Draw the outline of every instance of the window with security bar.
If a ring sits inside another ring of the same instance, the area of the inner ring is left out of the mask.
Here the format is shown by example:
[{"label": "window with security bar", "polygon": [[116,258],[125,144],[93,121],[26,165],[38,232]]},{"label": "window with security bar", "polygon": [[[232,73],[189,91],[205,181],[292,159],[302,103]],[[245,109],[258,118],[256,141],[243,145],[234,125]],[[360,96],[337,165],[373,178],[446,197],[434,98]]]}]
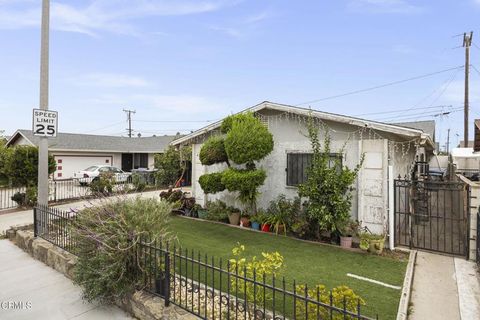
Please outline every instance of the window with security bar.
[{"label": "window with security bar", "polygon": [[[311,165],[313,154],[311,153],[295,153],[287,153],[287,166],[286,171],[287,179],[287,186],[297,186],[302,183],[306,182],[307,178],[308,169]],[[330,167],[336,166],[341,170],[342,162],[342,154],[337,153],[333,153],[328,156],[330,157],[329,164]]]}]

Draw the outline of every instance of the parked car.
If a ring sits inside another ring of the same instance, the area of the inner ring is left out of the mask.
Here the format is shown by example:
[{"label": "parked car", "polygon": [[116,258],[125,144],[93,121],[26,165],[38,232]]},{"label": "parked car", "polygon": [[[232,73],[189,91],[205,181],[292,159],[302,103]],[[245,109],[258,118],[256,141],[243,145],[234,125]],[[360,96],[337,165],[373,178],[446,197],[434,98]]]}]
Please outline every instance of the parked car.
[{"label": "parked car", "polygon": [[80,185],[87,185],[99,179],[100,174],[105,173],[113,173],[113,174],[117,183],[129,182],[131,178],[131,173],[125,172],[118,168],[106,165],[97,165],[95,166],[91,166],[85,169],[78,172],[74,173],[74,179],[78,179]]}]

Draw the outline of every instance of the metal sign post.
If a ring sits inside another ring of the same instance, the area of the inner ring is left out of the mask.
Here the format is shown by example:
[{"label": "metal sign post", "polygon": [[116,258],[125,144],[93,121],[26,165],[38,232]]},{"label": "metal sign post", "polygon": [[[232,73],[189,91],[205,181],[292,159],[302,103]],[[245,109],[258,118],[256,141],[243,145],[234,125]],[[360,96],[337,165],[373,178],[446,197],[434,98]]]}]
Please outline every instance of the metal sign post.
[{"label": "metal sign post", "polygon": [[[40,110],[48,110],[48,97],[49,75],[49,27],[50,5],[49,0],[42,0],[42,7],[41,38],[41,50],[40,73]],[[37,199],[38,204],[48,205],[49,190],[48,181],[48,146],[47,135],[43,135],[40,139],[39,143],[38,162],[38,181],[37,190],[38,194]]]}]

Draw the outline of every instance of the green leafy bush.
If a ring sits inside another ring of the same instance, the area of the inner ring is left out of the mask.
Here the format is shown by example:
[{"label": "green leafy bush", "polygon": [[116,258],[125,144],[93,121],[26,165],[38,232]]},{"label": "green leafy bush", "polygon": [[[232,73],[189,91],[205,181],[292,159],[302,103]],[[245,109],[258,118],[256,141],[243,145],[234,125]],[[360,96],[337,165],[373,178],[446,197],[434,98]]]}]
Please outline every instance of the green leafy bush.
[{"label": "green leafy bush", "polygon": [[[18,146],[11,148],[5,148],[0,160],[3,162],[0,165],[3,175],[9,177],[13,187],[20,186],[33,186],[37,185],[38,177],[38,148],[31,146]],[[48,170],[49,174],[53,173],[56,169],[56,164],[53,156],[48,156]]]},{"label": "green leafy bush", "polygon": [[226,203],[220,200],[218,200],[211,202],[207,202],[206,206],[207,212],[206,219],[209,220],[223,222],[228,222],[228,217],[230,210],[231,212],[230,208],[226,205]]},{"label": "green leafy bush", "polygon": [[229,168],[223,172],[222,178],[221,180],[227,190],[232,191],[239,191],[239,198],[242,202],[246,203],[251,206],[254,206],[258,193],[257,188],[261,186],[264,182],[266,178],[266,171],[259,169],[253,170]]},{"label": "green leafy bush", "polygon": [[109,172],[105,172],[103,173],[102,173],[97,177],[93,179],[89,186],[92,193],[92,194],[97,195],[108,195],[113,193],[113,189],[115,185],[115,177],[113,173]]},{"label": "green leafy bush", "polygon": [[138,272],[134,272],[138,265],[136,250],[136,245],[144,235],[149,235],[152,241],[164,241],[173,240],[168,228],[170,214],[172,207],[168,202],[138,197],[134,199],[123,199],[107,200],[101,205],[84,209],[77,214],[72,230],[72,234],[78,245],[78,261],[74,270],[74,282],[82,287],[84,298],[89,301],[98,301],[102,303],[112,303],[117,299],[134,292],[136,285],[143,283]]},{"label": "green leafy bush", "polygon": [[289,227],[293,224],[294,219],[298,214],[299,211],[301,211],[301,202],[299,197],[297,197],[293,200],[288,200],[284,194],[277,196],[277,199],[271,201],[269,207],[267,211],[267,222],[272,225],[277,234],[278,234],[280,226],[284,225],[284,234]]},{"label": "green leafy bush", "polygon": [[225,186],[222,182],[222,178],[223,174],[222,172],[218,172],[214,173],[206,174],[200,176],[198,181],[203,191],[208,194],[213,194],[225,190]]},{"label": "green leafy bush", "polygon": [[186,166],[187,162],[191,160],[191,148],[186,148],[178,149],[172,146],[170,146],[164,153],[160,154],[156,154],[154,157],[154,167],[158,169],[155,175],[157,185],[164,186],[173,186],[182,175],[182,173],[186,170]]},{"label": "green leafy bush", "polygon": [[[238,243],[238,246],[232,249],[233,258],[229,260],[230,264],[230,272],[236,274],[240,277],[232,277],[231,280],[232,291],[246,296],[246,300],[250,302],[255,301],[260,305],[264,304],[267,301],[273,300],[271,290],[265,290],[264,287],[255,285],[253,282],[242,279],[244,277],[250,279],[254,279],[254,274],[258,279],[263,276],[267,279],[271,279],[273,276],[278,277],[283,270],[284,264],[284,257],[278,252],[273,252],[267,253],[263,252],[260,259],[255,256],[249,258],[245,253],[245,246]],[[251,303],[250,303],[248,308],[249,318],[253,319],[255,312]]]},{"label": "green leafy bush", "polygon": [[19,207],[27,206],[28,207],[32,207],[36,205],[37,201],[37,187],[33,186],[31,186],[26,188],[26,192],[17,192],[11,197],[12,201],[16,202]]},{"label": "green leafy bush", "polygon": [[324,128],[324,142],[322,147],[319,138],[319,128],[313,122],[310,116],[308,123],[308,132],[313,152],[312,162],[307,172],[307,181],[298,186],[299,192],[299,196],[307,198],[306,212],[310,220],[316,224],[316,238],[320,239],[320,231],[323,230],[334,232],[338,232],[339,226],[347,221],[350,217],[351,202],[352,198],[351,191],[351,186],[355,180],[363,162],[363,155],[358,165],[352,170],[345,166],[342,166],[341,159],[335,158],[335,165],[331,166],[331,147],[330,149],[331,138],[327,128]]},{"label": "green leafy bush", "polygon": [[136,191],[141,191],[145,190],[147,183],[146,178],[143,176],[137,173],[133,173],[131,179],[132,179],[132,183]]},{"label": "green leafy bush", "polygon": [[211,165],[217,163],[228,162],[228,157],[225,150],[224,141],[223,137],[215,136],[210,136],[207,140],[202,146],[199,155],[200,160],[203,165]]},{"label": "green leafy bush", "polygon": [[238,164],[245,164],[260,160],[269,154],[273,149],[274,144],[272,135],[262,123],[250,113],[236,116],[232,116],[231,121],[232,121],[230,130],[229,130],[225,139],[225,149],[229,159]]},{"label": "green leafy bush", "polygon": [[[358,304],[365,305],[365,301],[350,288],[347,286],[339,286],[332,289],[331,295],[324,285],[318,285],[307,290],[304,285],[300,285],[296,287],[297,294],[307,297],[311,300],[320,302],[322,304],[328,306],[332,305],[340,310],[346,310],[354,314],[358,312]],[[348,316],[344,317],[343,313],[334,311],[331,315],[331,309],[315,303],[306,303],[303,301],[297,301],[296,305],[295,305],[297,318],[310,320],[325,319],[341,320],[342,319],[354,319],[354,317]]]}]

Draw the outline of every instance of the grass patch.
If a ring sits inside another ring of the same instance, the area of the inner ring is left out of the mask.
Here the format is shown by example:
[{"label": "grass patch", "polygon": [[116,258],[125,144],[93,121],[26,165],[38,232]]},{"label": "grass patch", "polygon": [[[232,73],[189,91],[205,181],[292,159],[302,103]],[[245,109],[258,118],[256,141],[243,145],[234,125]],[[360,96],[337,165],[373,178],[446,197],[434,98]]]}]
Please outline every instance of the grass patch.
[{"label": "grass patch", "polygon": [[395,319],[400,298],[401,291],[384,287],[379,285],[348,277],[347,272],[398,286],[402,286],[408,259],[397,259],[347,251],[336,247],[299,241],[292,238],[284,237],[232,228],[225,225],[174,217],[171,222],[172,231],[176,234],[182,247],[220,258],[226,259],[231,258],[231,250],[238,242],[246,246],[247,252],[258,256],[263,252],[277,251],[285,257],[285,271],[283,275],[290,282],[295,279],[299,284],[305,283],[310,287],[320,283],[330,288],[341,285],[348,285],[368,303],[362,309],[365,314],[372,317],[378,314],[380,319]]}]

